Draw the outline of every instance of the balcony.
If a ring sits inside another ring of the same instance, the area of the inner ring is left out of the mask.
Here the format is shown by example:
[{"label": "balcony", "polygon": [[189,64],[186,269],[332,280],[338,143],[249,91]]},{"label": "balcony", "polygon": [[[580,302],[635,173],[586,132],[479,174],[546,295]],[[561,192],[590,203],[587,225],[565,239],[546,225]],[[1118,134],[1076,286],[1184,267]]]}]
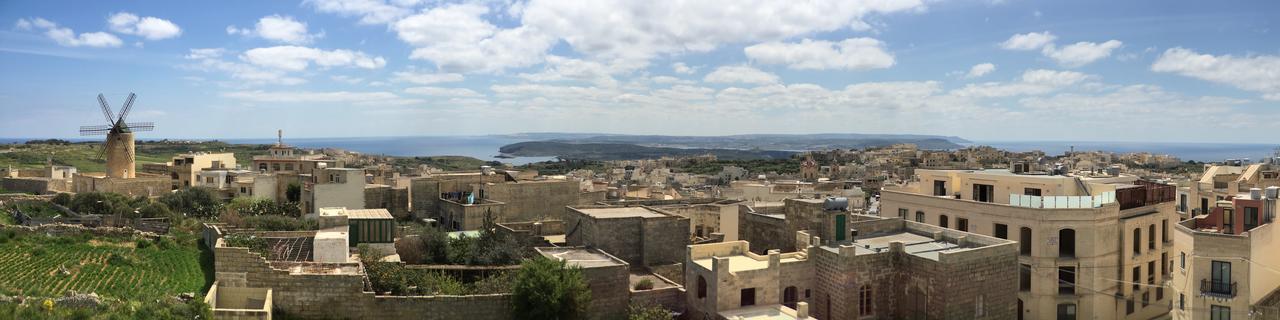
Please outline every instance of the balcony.
[{"label": "balcony", "polygon": [[1200,290],[1202,295],[1206,295],[1224,298],[1235,298],[1237,291],[1237,282],[1214,281],[1209,279],[1202,279],[1200,285]]},{"label": "balcony", "polygon": [[1176,193],[1176,186],[1156,183],[1143,180],[1139,180],[1134,183],[1134,185],[1126,188],[1117,188],[1115,196],[1116,202],[1120,202],[1121,210],[1153,205],[1161,203],[1175,201]]}]

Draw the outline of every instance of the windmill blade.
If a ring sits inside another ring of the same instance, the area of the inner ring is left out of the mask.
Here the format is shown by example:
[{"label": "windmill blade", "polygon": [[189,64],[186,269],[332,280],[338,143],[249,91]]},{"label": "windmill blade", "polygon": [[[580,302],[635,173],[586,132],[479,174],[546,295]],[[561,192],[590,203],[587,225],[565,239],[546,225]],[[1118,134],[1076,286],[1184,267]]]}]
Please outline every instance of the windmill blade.
[{"label": "windmill blade", "polygon": [[98,126],[82,126],[80,129],[80,133],[82,136],[99,135],[104,135],[110,132],[112,126],[108,125],[102,125]]},{"label": "windmill blade", "polygon": [[136,97],[135,93],[130,93],[124,105],[123,105],[118,118],[115,123],[123,123],[124,120],[127,114],[131,109]]},{"label": "windmill blade", "polygon": [[130,132],[137,132],[152,131],[154,128],[154,122],[140,122],[138,123],[126,123],[125,126]]},{"label": "windmill blade", "polygon": [[101,108],[104,115],[108,123],[114,124],[115,118],[114,114],[111,109],[103,94],[100,93],[97,97]]}]

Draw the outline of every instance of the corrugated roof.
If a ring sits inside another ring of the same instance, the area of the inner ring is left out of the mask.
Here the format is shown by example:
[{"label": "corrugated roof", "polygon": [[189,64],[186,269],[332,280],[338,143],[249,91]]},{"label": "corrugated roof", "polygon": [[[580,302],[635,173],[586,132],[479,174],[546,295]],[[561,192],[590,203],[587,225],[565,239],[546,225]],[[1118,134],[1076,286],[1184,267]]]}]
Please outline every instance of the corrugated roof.
[{"label": "corrugated roof", "polygon": [[347,209],[346,212],[349,219],[394,219],[387,209]]}]

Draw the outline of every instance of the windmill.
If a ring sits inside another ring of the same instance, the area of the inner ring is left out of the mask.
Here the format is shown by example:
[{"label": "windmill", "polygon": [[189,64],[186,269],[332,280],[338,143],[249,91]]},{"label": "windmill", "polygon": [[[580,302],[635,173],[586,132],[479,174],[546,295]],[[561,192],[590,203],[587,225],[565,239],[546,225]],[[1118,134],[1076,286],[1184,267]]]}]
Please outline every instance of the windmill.
[{"label": "windmill", "polygon": [[80,131],[81,136],[106,135],[106,140],[99,156],[105,153],[107,165],[107,177],[114,178],[135,178],[134,132],[149,131],[153,130],[154,126],[152,122],[126,123],[125,119],[131,109],[136,97],[135,93],[130,93],[124,104],[121,108],[118,116],[114,114],[104,96],[100,93],[97,98],[104,116],[108,124],[95,126],[81,126]]}]

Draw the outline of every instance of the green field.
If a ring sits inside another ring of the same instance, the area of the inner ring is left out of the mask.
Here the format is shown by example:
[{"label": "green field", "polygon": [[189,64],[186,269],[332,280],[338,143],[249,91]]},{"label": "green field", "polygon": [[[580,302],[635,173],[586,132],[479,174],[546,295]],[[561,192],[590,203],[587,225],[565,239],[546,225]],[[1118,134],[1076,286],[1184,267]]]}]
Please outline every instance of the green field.
[{"label": "green field", "polygon": [[[95,292],[104,296],[135,300],[164,297],[186,292],[199,294],[206,284],[206,273],[202,266],[202,252],[192,245],[179,246],[170,240],[155,241],[77,237],[52,237],[41,235],[16,236],[9,234],[0,234],[0,294],[23,294],[33,296],[59,296],[70,290],[84,293]],[[138,248],[139,243],[146,248]]]},{"label": "green field", "polygon": [[[18,168],[42,168],[51,157],[55,164],[75,166],[79,172],[102,172],[105,168],[105,157],[99,155],[102,143],[89,143],[57,144],[22,144],[0,145],[0,167],[11,166]],[[176,154],[191,152],[236,152],[237,162],[246,165],[251,163],[252,156],[266,154],[268,145],[247,145],[229,144],[215,141],[195,143],[152,142],[140,141],[135,144],[136,162],[140,167],[144,163],[166,163]]]}]

